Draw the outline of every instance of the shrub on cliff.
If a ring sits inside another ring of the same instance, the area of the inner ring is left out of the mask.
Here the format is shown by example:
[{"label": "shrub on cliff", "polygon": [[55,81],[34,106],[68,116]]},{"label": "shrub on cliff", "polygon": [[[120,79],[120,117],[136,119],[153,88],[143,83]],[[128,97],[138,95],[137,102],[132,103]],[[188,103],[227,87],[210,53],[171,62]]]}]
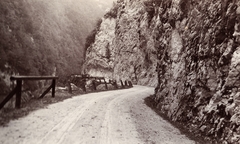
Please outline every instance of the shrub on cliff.
[{"label": "shrub on cliff", "polygon": [[99,19],[96,24],[95,29],[93,29],[89,35],[87,37],[85,43],[85,53],[87,49],[94,43],[96,35],[100,28],[102,21],[102,19]]},{"label": "shrub on cliff", "polygon": [[119,5],[115,3],[113,3],[113,5],[112,9],[109,9],[111,10],[107,12],[104,16],[104,18],[117,18],[117,16]]}]

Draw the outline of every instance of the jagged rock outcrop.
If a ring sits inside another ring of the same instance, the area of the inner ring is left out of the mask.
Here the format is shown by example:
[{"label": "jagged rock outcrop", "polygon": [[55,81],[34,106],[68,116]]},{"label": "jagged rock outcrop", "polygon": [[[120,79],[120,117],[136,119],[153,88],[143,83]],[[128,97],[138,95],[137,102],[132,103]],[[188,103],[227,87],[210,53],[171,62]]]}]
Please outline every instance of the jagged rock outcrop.
[{"label": "jagged rock outcrop", "polygon": [[107,20],[103,20],[100,27],[98,32],[95,37],[95,41],[87,50],[86,61],[84,65],[84,70],[87,71],[90,75],[95,76],[102,76],[112,78],[112,74],[114,65],[113,66],[114,60],[114,56],[113,58],[114,53],[114,49],[112,44],[115,36],[115,33],[114,33],[116,21],[115,19],[105,19]]},{"label": "jagged rock outcrop", "polygon": [[[213,137],[222,142],[235,143],[239,143],[238,134],[239,136],[238,114],[239,80],[239,69],[238,65],[240,61],[239,56],[238,26],[239,24],[239,2],[235,1],[193,1],[189,3],[186,1],[182,0],[179,2],[173,2],[170,6],[166,8],[165,13],[160,13],[160,19],[169,19],[165,22],[161,20],[163,30],[161,34],[166,36],[157,40],[161,43],[167,41],[167,45],[163,46],[158,53],[160,57],[158,65],[158,86],[156,89],[156,99],[159,103],[159,108],[174,120],[185,122],[190,126],[200,130],[207,135]],[[155,11],[160,11],[161,7],[161,3]],[[170,25],[165,29],[164,25]],[[177,10],[174,14],[173,10]]]},{"label": "jagged rock outcrop", "polygon": [[140,84],[156,86],[157,82],[157,75],[156,71],[157,59],[156,51],[154,47],[154,37],[152,34],[153,29],[149,28],[148,16],[146,12],[143,4],[139,4],[139,1],[125,2],[118,1],[114,7],[109,13],[111,14],[106,14],[102,21],[100,28],[96,36],[95,41],[92,45],[88,48],[86,58],[85,69],[90,75],[99,76],[103,76],[111,78],[118,80],[120,79],[125,80],[131,80],[136,83]]},{"label": "jagged rock outcrop", "polygon": [[[99,70],[99,65],[109,69],[109,76],[116,78],[122,78],[136,80],[138,84],[145,84],[154,85],[156,79],[158,82],[155,91],[155,100],[159,103],[158,108],[174,121],[179,121],[184,123],[194,131],[198,130],[215,141],[223,143],[240,143],[240,92],[239,88],[240,84],[240,66],[240,1],[236,0],[211,0],[207,1],[201,0],[148,0],[144,1],[136,0],[119,0],[115,6],[118,7],[116,17],[112,18],[104,18],[101,27],[106,27],[99,31],[94,44],[88,49],[86,66],[90,72],[94,73]],[[107,55],[106,48],[109,48],[111,53],[108,60]],[[96,64],[96,67],[91,67],[90,64]],[[101,43],[97,38],[102,38]],[[112,25],[107,26],[107,23]]]}]

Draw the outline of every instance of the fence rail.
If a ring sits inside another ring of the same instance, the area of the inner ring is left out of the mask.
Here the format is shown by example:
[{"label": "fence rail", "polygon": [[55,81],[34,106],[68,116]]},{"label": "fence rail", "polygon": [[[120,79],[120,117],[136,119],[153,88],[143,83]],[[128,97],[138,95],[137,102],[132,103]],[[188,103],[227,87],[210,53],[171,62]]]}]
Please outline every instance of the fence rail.
[{"label": "fence rail", "polygon": [[[91,80],[93,90],[97,90],[97,86],[103,84],[105,85],[105,89],[108,90],[108,84],[114,85],[113,86],[117,89],[119,88],[116,80],[109,79],[108,83],[104,77],[95,77],[87,75],[76,74],[72,74],[74,75],[71,75],[69,79],[70,79],[68,83],[69,89],[69,93],[72,93],[71,83],[72,83],[79,87],[83,89],[84,92],[86,92],[86,82],[89,80]],[[132,87],[133,86],[131,82],[132,81],[125,81],[124,84],[122,80],[120,80],[121,85],[121,89],[122,88]]]},{"label": "fence rail", "polygon": [[[30,80],[52,80],[52,82],[50,86],[45,90],[39,98],[43,98],[51,89],[52,91],[52,95],[53,99],[55,97],[55,93],[56,81],[58,78],[57,76],[11,76],[10,79],[12,81],[16,81],[16,86],[9,94],[0,104],[0,109],[2,109],[7,102],[11,99],[12,99],[15,94],[16,94],[16,98],[15,105],[16,108],[21,108],[21,97],[23,81]],[[97,86],[101,84],[103,84],[105,85],[105,89],[108,90],[108,84],[110,84],[114,86],[117,90],[119,88],[116,80],[110,80],[107,82],[104,77],[94,77],[87,75],[71,75],[69,78],[68,84],[69,86],[69,92],[72,93],[71,83],[75,84],[76,85],[81,88],[86,92],[86,84],[87,80],[92,80],[92,85],[94,90],[97,90]],[[120,80],[121,86],[121,88],[126,88],[131,87],[133,86],[131,82],[132,81],[128,81],[122,82],[124,81]]]},{"label": "fence rail", "polygon": [[57,76],[13,76],[9,78],[11,79],[10,80],[14,81],[15,80],[17,81],[17,85],[16,86],[10,93],[0,104],[0,109],[2,109],[7,102],[16,94],[16,99],[15,106],[16,108],[20,108],[21,106],[21,97],[22,87],[23,81],[28,80],[52,80],[52,84],[47,88],[39,98],[43,98],[52,88],[52,97],[55,97],[55,93],[56,81],[58,78]]}]

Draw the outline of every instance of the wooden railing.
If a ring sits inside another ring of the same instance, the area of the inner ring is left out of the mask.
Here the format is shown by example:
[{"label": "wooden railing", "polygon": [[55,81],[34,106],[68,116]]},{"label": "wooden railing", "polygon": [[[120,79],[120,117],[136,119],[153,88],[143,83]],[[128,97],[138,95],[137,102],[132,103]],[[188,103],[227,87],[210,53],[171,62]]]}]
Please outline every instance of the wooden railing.
[{"label": "wooden railing", "polygon": [[104,84],[105,85],[105,89],[108,90],[108,84],[114,85],[113,86],[117,89],[118,88],[117,83],[115,80],[110,80],[107,82],[104,77],[94,77],[94,80],[92,82],[94,90],[97,90],[97,86],[101,84]]},{"label": "wooden railing", "polygon": [[[9,94],[0,104],[0,109],[2,109],[7,102],[16,94],[16,98],[15,105],[16,108],[20,108],[21,106],[21,99],[22,87],[23,81],[30,80],[52,80],[52,81],[51,85],[47,88],[39,98],[43,98],[52,88],[52,97],[55,97],[55,93],[56,81],[58,78],[57,76],[14,76],[10,77],[11,82],[12,81],[16,81],[16,86]],[[72,93],[71,83],[73,83],[79,87],[82,88],[86,93],[86,81],[88,80],[92,80],[93,89],[96,90],[98,85],[103,84],[105,85],[105,89],[108,90],[108,84],[110,84],[114,86],[117,90],[119,88],[116,80],[110,80],[107,82],[104,77],[94,77],[87,75],[71,75],[69,78],[69,83],[68,81],[69,88],[69,92]],[[133,86],[131,82],[132,81],[128,81],[122,82],[124,81],[120,80],[121,86],[121,88],[128,88]]]},{"label": "wooden railing", "polygon": [[11,79],[9,80],[16,80],[17,82],[16,86],[13,90],[0,104],[0,109],[3,108],[6,103],[16,94],[16,99],[15,106],[16,108],[20,108],[21,106],[21,97],[22,87],[23,81],[28,80],[52,80],[52,84],[47,88],[39,98],[43,98],[52,88],[52,97],[55,97],[55,93],[56,81],[58,78],[57,76],[13,76],[9,78]]},{"label": "wooden railing", "polygon": [[[88,80],[92,80],[92,82],[93,90],[97,90],[97,86],[101,84],[104,84],[105,85],[105,89],[108,90],[108,84],[114,85],[113,86],[117,89],[119,88],[117,84],[117,81],[115,80],[111,80],[111,79],[107,82],[104,77],[95,77],[87,75],[84,75],[74,74],[70,76],[69,85],[68,83],[69,87],[69,93],[72,93],[71,83],[72,83],[79,87],[83,89],[84,92],[86,92],[86,83]],[[131,82],[132,81],[125,81],[124,84],[122,80],[120,80],[121,85],[121,89],[122,88],[132,87],[133,86]]]}]

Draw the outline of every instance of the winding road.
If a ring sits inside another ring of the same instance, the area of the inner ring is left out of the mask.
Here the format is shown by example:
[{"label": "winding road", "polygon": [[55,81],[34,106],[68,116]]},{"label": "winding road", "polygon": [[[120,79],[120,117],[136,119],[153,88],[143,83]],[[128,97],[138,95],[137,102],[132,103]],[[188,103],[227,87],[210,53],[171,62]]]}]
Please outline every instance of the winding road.
[{"label": "winding road", "polygon": [[135,86],[129,89],[92,93],[73,97],[64,101],[50,105],[46,108],[31,112],[28,116],[12,121],[5,127],[0,127],[0,143],[3,144],[191,144],[196,143],[185,136],[181,134],[180,131],[164,120],[148,107],[144,103],[144,98],[154,93],[154,88],[141,86]]}]

